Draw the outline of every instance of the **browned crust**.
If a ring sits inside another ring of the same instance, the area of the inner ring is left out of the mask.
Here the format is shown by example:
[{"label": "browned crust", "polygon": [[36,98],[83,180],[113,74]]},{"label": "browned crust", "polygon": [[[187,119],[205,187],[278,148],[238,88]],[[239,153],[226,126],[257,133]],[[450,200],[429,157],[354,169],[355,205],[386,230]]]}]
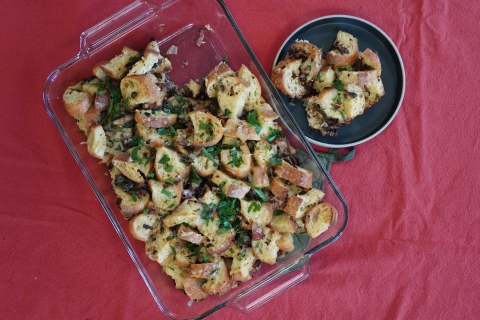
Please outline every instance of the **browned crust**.
[{"label": "browned crust", "polygon": [[305,88],[300,92],[298,94],[289,90],[290,89],[286,86],[286,82],[287,82],[285,73],[292,63],[296,63],[299,59],[292,59],[288,58],[279,62],[273,69],[271,75],[271,79],[275,87],[285,94],[291,97],[291,98],[298,97],[302,96],[305,92]]},{"label": "browned crust", "polygon": [[303,202],[303,199],[297,196],[294,195],[289,198],[285,207],[283,210],[285,212],[295,218],[296,218],[296,215],[301,206]]},{"label": "browned crust", "polygon": [[318,204],[312,208],[306,213],[305,218],[305,228],[308,235],[312,238],[316,238],[322,233],[327,230],[328,226],[332,225],[335,219],[337,212],[335,208],[331,205],[325,202],[321,202],[323,203]]},{"label": "browned crust", "polygon": [[308,189],[312,188],[312,182],[313,176],[312,172],[308,170],[302,171],[296,168],[284,161],[282,161],[282,165],[275,168],[275,174],[279,177],[289,181],[294,184],[304,188],[308,188]]},{"label": "browned crust", "polygon": [[182,284],[185,292],[190,299],[194,301],[199,301],[204,299],[208,296],[207,295],[202,289],[200,285],[198,285],[202,283],[200,279],[193,278],[189,277],[182,279]]},{"label": "browned crust", "polygon": [[241,199],[245,197],[246,194],[250,191],[250,187],[246,185],[243,185],[237,184],[234,182],[232,182],[228,190],[227,195],[229,197]]},{"label": "browned crust", "polygon": [[153,114],[150,115],[152,116],[148,116],[144,113],[138,112],[138,109],[136,113],[135,111],[135,120],[136,122],[144,124],[146,126],[156,128],[165,128],[170,126],[176,123],[176,117],[168,116],[156,116]]},{"label": "browned crust", "polygon": [[364,53],[361,53],[361,57],[363,60],[363,64],[368,66],[372,68],[377,71],[377,77],[380,77],[382,68],[380,60],[377,52],[373,52],[371,49],[367,48],[367,49],[362,52]]},{"label": "browned crust", "polygon": [[285,200],[287,197],[289,192],[289,188],[279,179],[277,178],[273,178],[270,184],[270,191],[274,194],[277,199],[281,200]]}]

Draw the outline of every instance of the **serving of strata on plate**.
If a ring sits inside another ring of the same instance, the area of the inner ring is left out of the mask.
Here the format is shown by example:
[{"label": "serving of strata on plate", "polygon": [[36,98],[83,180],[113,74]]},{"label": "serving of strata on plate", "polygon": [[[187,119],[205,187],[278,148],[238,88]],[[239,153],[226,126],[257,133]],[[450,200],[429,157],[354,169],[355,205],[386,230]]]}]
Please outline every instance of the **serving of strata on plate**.
[{"label": "serving of strata on plate", "polygon": [[182,86],[170,82],[168,74],[174,71],[168,58],[161,56],[157,41],[151,41],[141,53],[126,47],[109,61],[102,61],[92,67],[93,76],[70,85],[63,94],[64,107],[77,123],[81,132],[87,136],[86,147],[90,155],[101,160],[99,165],[106,165],[110,173],[112,187],[121,213],[128,222],[133,237],[145,243],[145,254],[162,266],[161,271],[172,278],[175,287],[184,291],[192,301],[200,301],[212,294],[220,295],[251,279],[263,263],[273,264],[294,249],[294,234],[306,232],[312,238],[317,237],[335,222],[337,213],[335,208],[323,200],[324,192],[312,187],[312,172],[302,167],[277,120],[279,116],[262,97],[262,89],[255,75],[244,65],[235,72],[223,60],[201,80],[191,80]]},{"label": "serving of strata on plate", "polygon": [[340,30],[330,50],[324,53],[323,49],[305,40],[296,40],[289,48],[286,57],[273,68],[271,78],[276,88],[293,99],[301,99],[305,107],[308,123],[311,128],[319,131],[321,135],[335,137],[343,126],[347,125],[356,117],[360,115],[378,101],[386,93],[381,79],[381,63],[377,53],[368,48],[360,53],[358,46],[358,40],[350,33]]}]

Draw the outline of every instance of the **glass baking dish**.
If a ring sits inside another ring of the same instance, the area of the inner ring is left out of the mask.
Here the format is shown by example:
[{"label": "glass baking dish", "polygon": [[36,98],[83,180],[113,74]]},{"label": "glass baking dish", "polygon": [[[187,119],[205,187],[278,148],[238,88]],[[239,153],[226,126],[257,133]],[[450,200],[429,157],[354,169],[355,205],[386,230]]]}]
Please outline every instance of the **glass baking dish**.
[{"label": "glass baking dish", "polygon": [[[263,304],[309,276],[309,259],[312,254],[338,239],[346,227],[348,212],[345,200],[313,151],[242,34],[225,4],[220,0],[169,0],[161,3],[138,0],[81,34],[79,54],[57,68],[48,77],[44,86],[43,99],[47,111],[104,209],[161,311],[169,317],[176,319],[195,319],[202,318],[227,305],[241,313],[246,313]],[[210,296],[202,302],[189,303],[189,298],[180,290],[175,289],[172,279],[161,272],[161,266],[147,257],[144,250],[144,243],[133,238],[128,228],[128,222],[122,216],[116,204],[116,197],[111,188],[111,182],[106,165],[98,165],[98,160],[90,156],[85,145],[86,137],[80,132],[73,118],[65,112],[61,98],[66,87],[81,79],[92,76],[92,66],[99,61],[108,60],[120,53],[123,45],[141,51],[152,38],[158,40],[162,55],[173,45],[178,46],[178,55],[168,55],[174,69],[170,74],[170,79],[181,86],[190,79],[201,79],[223,59],[227,56],[229,64],[233,70],[238,70],[244,63],[258,78],[263,88],[263,96],[281,117],[279,121],[291,144],[295,147],[304,167],[312,171],[314,175],[314,187],[323,189],[325,193],[324,200],[334,206],[338,212],[336,223],[316,239],[311,239],[305,234],[298,235],[295,240],[295,250],[272,266],[264,264],[253,279],[242,284],[221,296]],[[199,47],[195,44],[201,28],[205,31],[204,44]]]}]

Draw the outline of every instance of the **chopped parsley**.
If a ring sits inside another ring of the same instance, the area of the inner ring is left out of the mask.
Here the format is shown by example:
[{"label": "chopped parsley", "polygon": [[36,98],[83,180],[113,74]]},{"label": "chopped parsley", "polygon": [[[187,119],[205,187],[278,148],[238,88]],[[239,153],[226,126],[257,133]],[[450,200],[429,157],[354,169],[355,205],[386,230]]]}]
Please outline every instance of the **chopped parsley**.
[{"label": "chopped parsley", "polygon": [[171,126],[167,128],[161,128],[157,129],[157,132],[161,135],[177,136],[177,133],[174,127]]},{"label": "chopped parsley", "polygon": [[[207,159],[208,159],[214,163],[214,166],[218,166],[218,163],[217,163],[212,155],[208,150],[212,148],[211,147],[207,149],[206,150],[203,146],[202,148],[202,152]],[[212,150],[213,152],[213,147]]]},{"label": "chopped parsley", "polygon": [[252,212],[250,211],[256,212],[260,210],[261,206],[261,204],[257,202],[253,201],[248,208],[248,213]]},{"label": "chopped parsley", "polygon": [[197,183],[201,183],[202,181],[202,180],[198,174],[196,172],[195,167],[192,166],[189,176],[189,178],[192,182]]},{"label": "chopped parsley", "polygon": [[255,193],[259,196],[262,201],[267,202],[268,202],[268,197],[264,194],[262,190],[256,188],[252,188]]},{"label": "chopped parsley", "polygon": [[202,130],[206,131],[210,131],[212,129],[213,125],[214,124],[208,123],[203,123],[200,119],[199,128]]},{"label": "chopped parsley", "polygon": [[238,151],[235,147],[230,150],[230,154],[232,158],[232,160],[227,163],[227,165],[231,165],[233,167],[238,167],[244,162],[242,157],[238,155]]},{"label": "chopped parsley", "polygon": [[269,143],[271,143],[278,137],[279,137],[283,136],[283,132],[281,130],[269,128],[269,134],[266,139]]},{"label": "chopped parsley", "polygon": [[174,196],[171,192],[166,189],[162,189],[161,193],[165,195],[169,198],[173,198]]},{"label": "chopped parsley", "polygon": [[338,93],[337,94],[332,100],[333,102],[338,104],[340,105],[342,104],[341,95],[342,94]]},{"label": "chopped parsley", "polygon": [[168,156],[169,155],[164,154],[161,159],[160,159],[158,163],[165,165],[167,163],[171,160]]},{"label": "chopped parsley", "polygon": [[337,78],[334,82],[333,86],[335,86],[333,87],[339,91],[343,91],[344,89],[342,81],[338,79]]},{"label": "chopped parsley", "polygon": [[325,74],[324,72],[319,72],[316,77],[316,79],[319,83],[322,82],[322,79]]},{"label": "chopped parsley", "polygon": [[255,130],[258,135],[261,132],[262,128],[262,127],[259,121],[258,120],[258,115],[256,111],[250,111],[247,115],[247,122],[250,127],[255,127]]},{"label": "chopped parsley", "polygon": [[278,158],[275,155],[273,158],[272,156],[269,160],[270,163],[274,165],[281,165],[282,163],[282,159]]}]

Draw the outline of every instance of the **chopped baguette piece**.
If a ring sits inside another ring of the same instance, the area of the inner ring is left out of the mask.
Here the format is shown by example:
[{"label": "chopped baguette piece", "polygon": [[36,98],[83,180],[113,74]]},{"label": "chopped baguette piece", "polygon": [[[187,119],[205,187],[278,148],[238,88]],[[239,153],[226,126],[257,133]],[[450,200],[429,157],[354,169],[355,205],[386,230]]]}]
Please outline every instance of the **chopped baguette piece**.
[{"label": "chopped baguette piece", "polygon": [[172,255],[170,255],[163,264],[163,268],[162,270],[174,280],[176,289],[178,289],[183,290],[184,288],[183,282],[187,277],[188,271],[188,267],[179,266],[176,264],[178,261],[177,259],[173,259]]},{"label": "chopped baguette piece", "polygon": [[197,244],[197,245],[201,244],[205,241],[205,237],[194,230],[182,224],[183,225],[180,225],[177,231],[178,238],[179,238],[186,241]]},{"label": "chopped baguette piece", "polygon": [[285,212],[291,216],[296,219],[304,217],[306,212],[312,207],[323,199],[324,193],[320,190],[313,188],[306,193],[302,195],[292,196],[288,199],[287,204],[283,210]]},{"label": "chopped baguette piece", "polygon": [[312,239],[317,237],[328,229],[328,227],[332,225],[336,219],[337,215],[337,212],[335,208],[326,202],[323,202],[311,208],[306,214],[305,217],[305,228],[307,233]]},{"label": "chopped baguette piece", "polygon": [[283,180],[279,178],[273,178],[270,184],[270,190],[277,199],[282,200],[286,200],[289,194],[290,190]]},{"label": "chopped baguette piece", "polygon": [[257,165],[262,168],[267,169],[270,164],[269,159],[273,157],[277,154],[277,146],[273,144],[271,144],[265,140],[261,140],[255,144],[253,156]]},{"label": "chopped baguette piece", "polygon": [[161,210],[168,211],[172,211],[180,204],[183,187],[183,181],[181,180],[173,184],[165,184],[162,182],[151,179],[147,181],[152,194],[152,200],[156,207]]},{"label": "chopped baguette piece", "polygon": [[377,78],[377,71],[375,70],[370,70],[368,71],[340,71],[338,76],[339,80],[341,80],[344,86],[347,86],[349,84],[354,84],[361,87],[365,84],[374,80]]},{"label": "chopped baguette piece", "polygon": [[297,225],[294,220],[291,216],[283,212],[281,213],[273,216],[270,222],[270,227],[277,231],[281,233],[292,233],[296,231],[297,227]]},{"label": "chopped baguette piece", "polygon": [[82,81],[81,87],[81,91],[90,93],[94,98],[97,94],[99,88],[98,85],[99,79],[97,78],[92,78],[94,79],[89,79]]},{"label": "chopped baguette piece", "polygon": [[364,84],[363,88],[364,92],[365,100],[365,108],[368,108],[378,101],[385,93],[384,86],[382,81],[380,77],[368,83]]},{"label": "chopped baguette piece", "polygon": [[141,59],[135,63],[129,71],[127,75],[129,76],[134,75],[141,75],[145,74],[150,71],[155,64],[158,64],[159,59],[161,58],[160,52],[157,41],[151,41],[147,46]]},{"label": "chopped baguette piece", "polygon": [[316,78],[313,83],[313,87],[317,93],[320,93],[324,88],[328,87],[332,87],[335,79],[335,73],[331,66],[325,66],[327,67],[322,67],[316,77]]},{"label": "chopped baguette piece", "polygon": [[165,182],[168,180],[178,181],[188,176],[190,169],[190,167],[183,163],[179,154],[175,151],[164,146],[156,149],[155,162],[155,173],[158,180]]},{"label": "chopped baguette piece", "polygon": [[281,129],[275,120],[279,118],[279,115],[273,111],[272,107],[267,103],[258,103],[253,106],[253,110],[257,113],[257,119],[261,125],[261,129],[259,135],[261,139],[266,139],[270,135],[272,130],[277,130]]},{"label": "chopped baguette piece", "polygon": [[161,105],[166,96],[166,92],[164,91],[157,85],[158,81],[156,77],[152,74],[148,73],[143,75],[137,75],[127,76],[122,79],[120,83],[120,87],[123,98],[128,99],[130,106],[134,106],[145,103],[150,104]]},{"label": "chopped baguette piece", "polygon": [[302,63],[302,59],[292,59],[288,58],[279,62],[273,69],[271,74],[271,78],[273,83],[275,87],[285,94],[292,98],[301,98],[306,92],[305,88],[300,81],[300,66]]},{"label": "chopped baguette piece", "polygon": [[203,291],[201,287],[202,283],[203,283],[201,279],[189,277],[187,277],[182,280],[182,285],[185,292],[192,302],[193,301],[200,301],[205,299],[208,295]]},{"label": "chopped baguette piece", "polygon": [[170,244],[171,254],[172,252],[173,259],[172,263],[177,266],[182,267],[188,267],[192,264],[196,262],[196,256],[192,256],[192,252],[186,245],[186,241],[185,241],[175,237],[169,240]]},{"label": "chopped baguette piece", "polygon": [[205,156],[204,155],[194,156],[192,164],[197,174],[202,177],[208,177],[214,174],[215,172],[218,168],[218,158],[216,155],[214,158],[215,162]]},{"label": "chopped baguette piece", "polygon": [[144,141],[148,142],[147,144],[152,147],[157,148],[164,146],[169,146],[173,145],[173,137],[168,135],[160,135],[156,129],[152,127],[144,125],[138,121],[135,127],[138,134],[142,137]]},{"label": "chopped baguette piece", "polygon": [[360,54],[360,58],[362,61],[364,67],[366,66],[376,71],[377,71],[377,77],[381,77],[381,71],[382,69],[380,60],[377,53],[372,51],[372,50],[368,48],[361,53]]},{"label": "chopped baguette piece", "polygon": [[196,147],[208,147],[212,146],[216,144],[222,139],[223,135],[223,128],[221,123],[219,119],[211,114],[201,111],[195,111],[188,114],[192,122],[194,128],[193,139],[193,145]]},{"label": "chopped baguette piece", "polygon": [[300,187],[309,189],[312,188],[312,182],[313,176],[312,172],[306,169],[298,167],[295,167],[286,162],[287,161],[282,160],[282,164],[280,166],[276,166],[275,170],[275,174],[280,178],[282,178]]},{"label": "chopped baguette piece", "polygon": [[230,276],[228,268],[227,268],[223,259],[219,259],[218,266],[215,273],[215,277],[207,279],[207,282],[202,285],[202,290],[208,294],[212,294],[221,295],[225,293],[230,290],[233,284],[232,278]]},{"label": "chopped baguette piece", "polygon": [[[257,258],[263,262],[271,265],[275,264],[277,256],[279,249],[277,243],[282,237],[280,233],[268,227],[262,227],[263,233],[263,238],[256,240],[252,240],[252,247],[254,254]],[[255,225],[251,228],[258,228]]]},{"label": "chopped baguette piece", "polygon": [[246,102],[247,105],[254,105],[256,102],[261,100],[261,92],[262,90],[259,82],[255,75],[244,65],[242,64],[241,68],[237,71],[237,76],[242,79],[249,84],[249,93]]},{"label": "chopped baguette piece", "polygon": [[269,178],[267,172],[267,170],[258,166],[253,166],[252,169],[252,186],[256,188],[268,188],[270,184]]},{"label": "chopped baguette piece", "polygon": [[217,93],[219,90],[220,83],[222,79],[229,76],[233,76],[234,74],[233,70],[224,62],[220,62],[207,76],[205,79],[206,92],[209,98],[213,98],[217,97]]},{"label": "chopped baguette piece", "polygon": [[207,204],[208,205],[213,204],[217,205],[218,204],[220,200],[218,196],[212,192],[210,188],[207,188],[207,189],[201,198],[199,199],[201,203]]},{"label": "chopped baguette piece", "polygon": [[230,267],[230,275],[234,281],[247,281],[251,279],[257,269],[256,266],[258,261],[253,252],[253,248],[245,248],[243,249],[237,248],[236,244],[232,244],[229,249],[225,251],[222,255],[229,258],[232,258],[232,263]]},{"label": "chopped baguette piece", "polygon": [[294,250],[294,241],[292,233],[286,232],[288,233],[281,233],[281,238],[277,241],[277,245],[280,251],[283,252],[289,252]]},{"label": "chopped baguette piece", "polygon": [[145,147],[141,148],[132,148],[124,152],[120,152],[116,153],[112,160],[112,164],[116,167],[127,177],[131,180],[138,183],[145,183],[145,177],[152,169],[153,165],[151,161],[147,161],[151,156],[151,150]]},{"label": "chopped baguette piece", "polygon": [[158,61],[157,66],[154,65],[151,70],[151,73],[158,75],[163,75],[170,72],[172,69],[171,61],[167,58],[162,56]]},{"label": "chopped baguette piece", "polygon": [[346,122],[351,120],[357,116],[363,114],[365,102],[365,97],[362,88],[357,85],[353,84],[349,84],[344,87],[342,108],[343,108],[346,115]]},{"label": "chopped baguette piece", "polygon": [[100,61],[93,66],[92,70],[94,75],[101,80],[106,80],[107,76],[108,76],[103,70],[100,66],[105,65],[109,62],[107,61]]},{"label": "chopped baguette piece", "polygon": [[216,273],[220,267],[220,264],[219,259],[217,262],[194,264],[190,265],[188,277],[198,278],[202,278],[207,279],[214,278],[216,275]]},{"label": "chopped baguette piece", "polygon": [[196,98],[200,95],[201,91],[201,84],[191,79],[190,80],[190,81],[184,85],[184,89],[183,89],[187,95],[193,97],[191,98]]},{"label": "chopped baguette piece", "polygon": [[81,81],[74,86],[68,87],[65,91],[62,97],[65,109],[66,109],[67,113],[74,117],[77,120],[81,115],[85,114],[90,107],[93,103],[94,99],[90,93],[81,91]]},{"label": "chopped baguette piece", "polygon": [[246,194],[250,191],[251,187],[244,181],[231,178],[220,170],[217,170],[213,175],[211,181],[221,187],[223,193],[225,193],[228,197],[241,199],[245,197]]},{"label": "chopped baguette piece", "polygon": [[210,238],[206,245],[206,249],[209,254],[216,255],[220,254],[227,250],[234,241],[235,237],[236,234],[234,229],[232,228],[233,229],[229,229],[219,235],[217,231],[217,233],[214,238]]},{"label": "chopped baguette piece", "polygon": [[132,59],[140,57],[140,53],[128,47],[124,47],[121,54],[115,57],[105,64],[101,64],[100,67],[105,73],[107,75],[111,78],[117,80],[121,80],[127,73],[129,68],[132,64]]},{"label": "chopped baguette piece", "polygon": [[241,114],[249,96],[250,89],[249,84],[242,79],[234,76],[230,76],[223,79],[219,85],[219,89],[217,95],[218,103],[221,110],[224,115],[228,117],[233,119],[237,119]]},{"label": "chopped baguette piece", "polygon": [[248,140],[252,140],[256,141],[260,140],[260,135],[256,132],[256,128],[253,126],[249,126],[247,122],[243,120],[233,119],[228,119],[225,125],[223,134],[224,136],[233,137],[237,138],[244,142]]},{"label": "chopped baguette piece", "polygon": [[124,218],[128,220],[132,218],[136,215],[142,212],[146,209],[149,201],[150,197],[149,193],[143,190],[138,192],[132,193],[126,191],[122,188],[113,185],[113,189],[117,197],[117,204]]},{"label": "chopped baguette piece", "polygon": [[107,148],[105,131],[101,125],[94,125],[90,130],[88,134],[87,145],[87,149],[90,155],[94,157],[99,159],[103,159]]},{"label": "chopped baguette piece", "polygon": [[200,216],[202,212],[202,207],[200,203],[195,199],[187,199],[179,206],[169,215],[165,219],[164,217],[164,222],[166,226],[170,227],[184,223],[185,223],[192,227],[197,227],[202,221]]},{"label": "chopped baguette piece", "polygon": [[240,204],[241,212],[243,216],[249,224],[255,224],[259,226],[265,226],[269,224],[272,219],[273,212],[270,205],[262,203],[255,201],[250,201],[240,200]]},{"label": "chopped baguette piece", "polygon": [[92,127],[99,124],[101,121],[101,115],[100,111],[99,111],[92,106],[85,113],[79,116],[76,120],[77,125],[84,134],[88,136],[89,133]]},{"label": "chopped baguette piece", "polygon": [[170,246],[169,239],[174,239],[174,234],[171,229],[167,227],[162,223],[157,223],[154,227],[147,240],[145,244],[145,251],[147,256],[153,261],[157,261],[160,265],[164,266],[172,252]]},{"label": "chopped baguette piece", "polygon": [[158,110],[154,111],[150,110],[146,110],[136,109],[135,112],[135,121],[144,125],[148,127],[157,128],[166,128],[176,123],[177,118],[177,114],[171,114],[163,112]]},{"label": "chopped baguette piece", "polygon": [[223,145],[229,145],[233,148],[222,150],[220,154],[220,160],[223,166],[223,170],[229,174],[237,178],[242,179],[248,176],[250,172],[252,166],[251,155],[250,151],[246,142],[243,142],[238,139],[231,137],[224,137],[223,141]]},{"label": "chopped baguette piece", "polygon": [[322,49],[315,46],[307,41],[303,40],[304,41],[298,41],[292,44],[289,49],[287,55],[290,58],[299,59],[303,60],[300,66],[300,73],[305,76],[305,81],[308,82],[312,81],[319,71],[322,65],[321,60],[322,53]]},{"label": "chopped baguette piece", "polygon": [[350,34],[341,30],[337,34],[336,39],[333,45],[331,50],[326,53],[326,57],[328,64],[335,66],[346,66],[354,64],[357,60],[359,56],[358,40]]},{"label": "chopped baguette piece", "polygon": [[146,242],[156,226],[160,221],[156,215],[152,214],[137,214],[133,219],[129,221],[129,229],[135,239]]}]

